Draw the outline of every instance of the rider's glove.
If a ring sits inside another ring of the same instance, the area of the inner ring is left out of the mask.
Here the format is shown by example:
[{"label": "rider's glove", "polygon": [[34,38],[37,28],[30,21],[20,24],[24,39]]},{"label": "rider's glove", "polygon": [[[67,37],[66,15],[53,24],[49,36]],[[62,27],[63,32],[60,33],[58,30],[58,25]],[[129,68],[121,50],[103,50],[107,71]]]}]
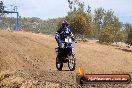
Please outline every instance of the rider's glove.
[{"label": "rider's glove", "polygon": [[74,42],[77,43],[77,41]]}]

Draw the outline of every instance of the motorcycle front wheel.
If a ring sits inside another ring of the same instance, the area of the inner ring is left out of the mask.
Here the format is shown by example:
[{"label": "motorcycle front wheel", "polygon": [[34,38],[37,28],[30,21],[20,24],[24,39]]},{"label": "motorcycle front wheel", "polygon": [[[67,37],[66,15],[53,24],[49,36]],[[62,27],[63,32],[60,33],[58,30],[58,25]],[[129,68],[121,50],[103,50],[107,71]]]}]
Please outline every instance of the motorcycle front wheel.
[{"label": "motorcycle front wheel", "polygon": [[70,71],[74,71],[75,69],[75,64],[76,66],[75,60],[76,62],[74,55],[72,54],[68,56],[68,66],[70,70]]}]

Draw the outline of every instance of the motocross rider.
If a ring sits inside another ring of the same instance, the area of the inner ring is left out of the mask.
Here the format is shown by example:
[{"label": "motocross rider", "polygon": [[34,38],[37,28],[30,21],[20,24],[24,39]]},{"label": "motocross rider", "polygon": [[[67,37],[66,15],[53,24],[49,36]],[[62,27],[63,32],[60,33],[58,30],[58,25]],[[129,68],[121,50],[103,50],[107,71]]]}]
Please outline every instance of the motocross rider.
[{"label": "motocross rider", "polygon": [[70,36],[73,41],[75,41],[75,38],[68,26],[69,25],[68,21],[64,20],[62,23],[61,28],[57,30],[56,35],[55,33],[55,38],[58,44],[58,49],[62,48],[62,44],[64,40],[65,42],[65,38],[68,36]]}]

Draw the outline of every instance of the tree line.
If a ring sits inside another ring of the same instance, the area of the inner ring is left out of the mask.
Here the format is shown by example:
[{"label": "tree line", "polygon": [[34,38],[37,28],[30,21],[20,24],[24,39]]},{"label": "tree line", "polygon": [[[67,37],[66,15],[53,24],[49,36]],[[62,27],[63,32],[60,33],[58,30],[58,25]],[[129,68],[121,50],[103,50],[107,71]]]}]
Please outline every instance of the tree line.
[{"label": "tree line", "polygon": [[125,42],[131,45],[132,45],[132,24],[120,22],[119,18],[118,17],[114,15],[114,11],[110,10],[106,10],[102,8],[98,8],[94,10],[94,13],[91,13],[91,8],[88,4],[87,8],[88,7],[87,9],[84,8],[85,4],[84,2],[80,2],[79,0],[68,0],[70,11],[69,10],[68,15],[65,19],[69,20],[70,24],[71,29],[72,28],[74,33],[78,35],[79,35],[80,33],[81,37],[89,38],[93,38],[98,39],[100,43],[104,43],[109,44],[116,42]]},{"label": "tree line", "polygon": [[[69,9],[70,9],[67,16],[61,18],[57,18],[45,20],[35,17],[30,18],[26,18],[24,17],[20,19],[20,23],[21,27],[19,27],[25,31],[28,31],[38,33],[50,34],[54,35],[57,29],[60,27],[63,20],[68,20],[70,24],[69,26],[75,35],[76,37],[83,38],[91,38],[98,39],[100,43],[103,43],[110,44],[114,42],[124,42],[129,44],[132,45],[132,24],[120,22],[119,18],[118,17],[114,15],[114,11],[110,10],[106,10],[102,8],[98,8],[94,10],[94,13],[91,13],[91,8],[88,4],[87,9],[85,9],[85,3],[78,0],[67,0],[67,1],[69,4]],[[6,16],[5,20],[5,24],[6,28],[10,26],[9,22],[10,18]],[[15,18],[12,18],[13,23],[12,26],[12,28],[15,24]],[[0,21],[1,23],[1,19]]]}]

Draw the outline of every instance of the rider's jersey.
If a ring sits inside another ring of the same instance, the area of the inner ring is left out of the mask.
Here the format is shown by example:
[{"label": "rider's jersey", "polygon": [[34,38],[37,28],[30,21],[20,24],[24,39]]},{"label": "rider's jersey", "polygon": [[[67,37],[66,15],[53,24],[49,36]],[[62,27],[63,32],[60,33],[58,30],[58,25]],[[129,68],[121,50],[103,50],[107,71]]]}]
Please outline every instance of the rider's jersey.
[{"label": "rider's jersey", "polygon": [[57,37],[61,40],[64,41],[67,36],[71,36],[72,39],[74,39],[74,36],[71,31],[68,27],[64,27],[66,28],[60,28],[56,33],[55,37]]}]

